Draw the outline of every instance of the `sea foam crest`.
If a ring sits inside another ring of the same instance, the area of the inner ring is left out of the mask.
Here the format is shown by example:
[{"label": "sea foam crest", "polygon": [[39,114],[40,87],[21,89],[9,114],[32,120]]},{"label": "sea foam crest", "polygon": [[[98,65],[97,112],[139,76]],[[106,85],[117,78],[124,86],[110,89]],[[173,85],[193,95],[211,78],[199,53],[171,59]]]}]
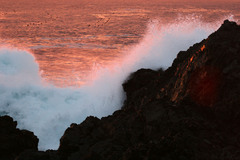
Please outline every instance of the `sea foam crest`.
[{"label": "sea foam crest", "polygon": [[1,48],[0,55],[0,84],[4,84],[6,85],[13,86],[20,85],[26,83],[36,84],[41,82],[41,78],[38,73],[38,69],[39,69],[38,65],[35,61],[33,55],[25,51],[15,50],[7,48]]},{"label": "sea foam crest", "polygon": [[32,131],[40,138],[39,145],[39,150],[53,149],[57,149],[59,145],[59,139],[63,134],[65,129],[72,123],[80,123],[89,115],[100,117],[109,115],[122,106],[124,99],[124,93],[121,85],[130,73],[142,68],[149,68],[156,69],[160,67],[166,67],[170,66],[177,53],[181,50],[185,50],[190,46],[206,37],[210,33],[217,27],[202,27],[208,25],[194,22],[184,22],[162,26],[157,21],[149,24],[148,30],[140,43],[128,49],[125,53],[122,61],[107,68],[99,69],[95,74],[94,79],[85,85],[78,88],[59,88],[54,86],[42,84],[39,74],[39,67],[32,54],[21,50],[5,48],[0,49],[0,114],[8,114],[18,121],[18,127],[22,129],[27,129]]}]

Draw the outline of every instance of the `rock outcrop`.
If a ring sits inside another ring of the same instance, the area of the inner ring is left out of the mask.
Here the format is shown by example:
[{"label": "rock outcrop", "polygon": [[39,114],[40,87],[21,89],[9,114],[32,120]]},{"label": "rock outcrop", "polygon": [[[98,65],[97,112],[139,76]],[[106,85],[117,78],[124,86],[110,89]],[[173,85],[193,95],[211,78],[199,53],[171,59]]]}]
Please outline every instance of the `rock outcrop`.
[{"label": "rock outcrop", "polygon": [[56,159],[65,160],[172,160],[240,160],[240,82],[240,27],[236,23],[226,20],[220,28],[206,39],[201,42],[194,45],[186,51],[180,51],[172,66],[165,71],[161,69],[157,71],[153,71],[148,69],[142,69],[132,74],[129,78],[123,85],[127,98],[121,110],[114,112],[113,115],[99,119],[91,116],[80,124],[72,124],[65,132],[60,141],[60,146],[57,152],[36,152],[34,151],[22,153],[18,160],[33,160],[37,157],[45,157],[50,160]]},{"label": "rock outcrop", "polygon": [[38,149],[38,139],[32,132],[25,130],[20,130],[16,128],[17,124],[18,123],[11,118],[12,117],[7,116],[4,116],[0,117],[0,159],[3,160],[13,160],[22,152],[26,150],[33,150],[37,151]]},{"label": "rock outcrop", "polygon": [[88,117],[81,125],[73,124],[64,132],[58,152],[61,158],[71,160],[83,159],[114,160],[118,159],[125,160],[138,159],[165,160],[172,159],[177,160],[230,159],[240,159],[240,128],[239,126],[240,118],[240,27],[234,22],[229,22],[227,19],[222,26],[205,40],[191,47],[186,51],[180,52],[170,68],[166,70],[153,71],[148,69],[142,69],[132,74],[129,79],[122,85],[127,95],[127,100],[121,110],[115,112],[112,116],[104,117],[101,120],[95,117]]}]

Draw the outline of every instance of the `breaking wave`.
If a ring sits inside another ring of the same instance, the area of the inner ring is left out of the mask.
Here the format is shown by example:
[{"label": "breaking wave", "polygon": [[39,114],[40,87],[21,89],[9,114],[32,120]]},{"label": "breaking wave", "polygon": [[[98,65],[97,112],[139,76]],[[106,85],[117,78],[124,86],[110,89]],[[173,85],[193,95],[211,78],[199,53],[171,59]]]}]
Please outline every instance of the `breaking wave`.
[{"label": "breaking wave", "polygon": [[57,149],[59,145],[59,140],[68,126],[72,123],[80,123],[89,115],[100,117],[109,115],[122,106],[124,99],[124,93],[122,89],[122,84],[129,74],[141,68],[149,68],[156,69],[162,67],[166,68],[171,65],[172,61],[180,50],[185,50],[195,43],[200,41],[208,36],[220,23],[213,25],[213,26],[196,21],[190,22],[183,22],[161,26],[161,22],[150,22],[147,32],[141,42],[125,51],[126,53],[122,61],[107,68],[98,69],[94,74],[94,79],[85,85],[78,88],[59,88],[43,82],[39,73],[39,67],[33,55],[26,51],[8,48],[0,48],[0,115],[7,114],[13,117],[18,123],[18,127],[22,129],[27,129],[34,132],[40,140],[39,145],[39,150],[53,149]]}]

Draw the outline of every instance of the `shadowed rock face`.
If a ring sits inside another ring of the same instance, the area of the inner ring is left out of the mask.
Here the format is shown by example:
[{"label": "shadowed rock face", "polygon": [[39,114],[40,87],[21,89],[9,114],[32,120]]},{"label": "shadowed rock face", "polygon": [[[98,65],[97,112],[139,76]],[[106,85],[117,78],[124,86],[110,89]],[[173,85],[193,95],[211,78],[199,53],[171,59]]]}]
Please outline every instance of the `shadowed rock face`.
[{"label": "shadowed rock face", "polygon": [[[166,94],[170,97],[172,101],[179,102],[188,96],[190,96],[197,103],[201,105],[210,106],[215,106],[220,104],[224,104],[228,103],[229,99],[236,101],[238,98],[232,98],[234,92],[239,92],[240,86],[235,82],[239,82],[240,50],[240,27],[234,22],[225,21],[218,31],[212,34],[205,40],[189,48],[189,50],[179,53],[173,64],[171,68],[166,71],[171,76],[170,81],[167,85],[166,89],[167,93]],[[232,93],[226,93],[226,91],[230,92]],[[225,100],[224,102],[223,97]]]},{"label": "shadowed rock face", "polygon": [[17,124],[18,123],[11,118],[12,117],[6,116],[2,116],[4,117],[0,117],[0,159],[3,160],[12,160],[22,152],[29,149],[33,150],[37,150],[38,142],[38,138],[31,132],[24,130],[20,130],[16,128]]},{"label": "shadowed rock face", "polygon": [[132,74],[123,85],[127,98],[121,110],[114,112],[113,115],[100,119],[90,116],[85,121],[80,124],[72,124],[65,132],[60,141],[60,146],[57,152],[52,151],[42,152],[25,152],[21,154],[17,160],[31,160],[42,159],[51,160],[55,159],[66,160],[178,160],[236,160],[240,159],[240,154],[239,150],[240,146],[240,79],[240,27],[234,22],[230,22],[226,20],[222,26],[205,40],[192,46],[186,51],[180,51],[172,66],[165,71],[162,70],[154,71],[147,69],[142,69]]},{"label": "shadowed rock face", "polygon": [[72,160],[83,159],[96,159],[113,160],[120,159],[124,160],[139,159],[169,160],[210,159],[239,159],[240,137],[238,124],[240,120],[240,27],[234,22],[230,22],[226,20],[219,30],[209,36],[206,40],[194,45],[187,50],[180,52],[170,68],[166,70],[153,71],[148,69],[142,69],[132,74],[129,78],[123,85],[127,98],[124,105],[121,110],[117,111],[111,116],[100,119],[93,117],[88,117],[83,123],[78,125],[74,124],[66,130],[61,140],[61,144],[58,151],[59,155],[64,159]]},{"label": "shadowed rock face", "polygon": [[239,122],[240,114],[240,83],[239,85],[240,77],[240,27],[234,22],[224,21],[224,23],[219,30],[212,34],[205,40],[200,43],[196,44],[188,50],[184,52],[180,52],[174,62],[171,68],[170,68],[165,72],[171,76],[168,84],[165,87],[165,94],[175,103],[180,103],[185,100],[189,101],[190,100],[196,104],[205,107],[210,107],[210,109],[213,113],[219,120]]}]

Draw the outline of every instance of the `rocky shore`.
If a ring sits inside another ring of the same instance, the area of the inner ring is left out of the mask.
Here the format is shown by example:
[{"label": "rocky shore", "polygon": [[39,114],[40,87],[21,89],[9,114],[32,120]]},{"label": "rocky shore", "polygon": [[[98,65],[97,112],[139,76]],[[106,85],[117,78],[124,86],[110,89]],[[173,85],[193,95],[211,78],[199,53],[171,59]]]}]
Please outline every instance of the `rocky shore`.
[{"label": "rocky shore", "polygon": [[202,41],[192,46],[186,51],[180,51],[170,68],[165,71],[161,69],[155,71],[148,69],[141,69],[130,75],[123,85],[127,98],[122,108],[111,115],[100,119],[91,116],[86,118],[81,124],[72,124],[65,132],[61,139],[59,148],[55,151],[51,151],[41,152],[37,150],[38,140],[32,132],[16,129],[16,123],[8,116],[0,117],[0,159],[3,160],[240,160],[240,154],[240,52],[240,26],[233,22],[226,20],[218,30]]}]

